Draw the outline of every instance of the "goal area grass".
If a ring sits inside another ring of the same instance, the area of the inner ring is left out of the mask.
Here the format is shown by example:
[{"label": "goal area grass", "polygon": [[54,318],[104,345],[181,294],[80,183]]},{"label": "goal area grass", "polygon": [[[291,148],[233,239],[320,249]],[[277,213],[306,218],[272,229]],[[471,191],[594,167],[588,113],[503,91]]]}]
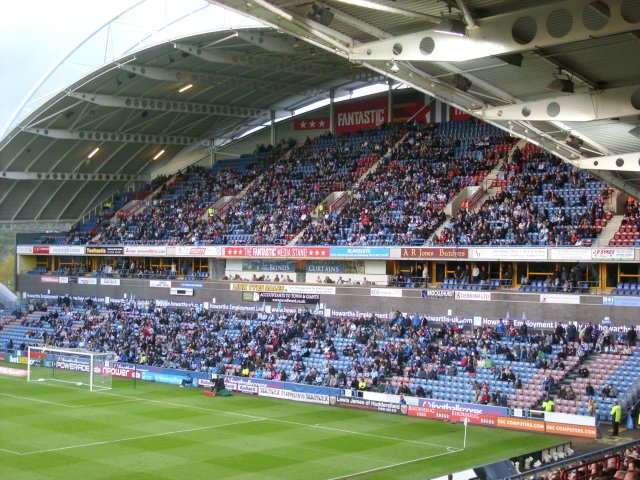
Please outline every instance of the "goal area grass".
[{"label": "goal area grass", "polygon": [[199,389],[144,382],[113,378],[112,390],[90,392],[85,388],[48,382],[27,382],[25,378],[0,377],[0,479],[182,479],[213,478],[236,479],[426,479],[565,443],[564,438],[468,425],[467,446],[463,450],[464,426],[397,415],[286,401],[240,394],[229,397],[206,397]]}]

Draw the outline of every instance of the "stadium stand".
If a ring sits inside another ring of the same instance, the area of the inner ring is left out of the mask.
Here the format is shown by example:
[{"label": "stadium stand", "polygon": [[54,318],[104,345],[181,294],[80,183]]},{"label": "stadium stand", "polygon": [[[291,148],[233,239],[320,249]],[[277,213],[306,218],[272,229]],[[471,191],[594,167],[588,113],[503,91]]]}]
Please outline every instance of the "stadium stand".
[{"label": "stadium stand", "polygon": [[354,245],[423,245],[446,217],[442,210],[463,187],[480,183],[510,147],[512,141],[491,126],[470,122],[451,122],[438,125],[413,125],[391,155],[383,158],[374,169],[358,181],[349,193],[350,199],[340,211],[326,212],[319,222],[308,227],[298,244]]},{"label": "stadium stand", "polygon": [[[239,375],[246,369],[248,375],[258,378],[274,378],[301,383],[359,389],[359,381],[365,381],[367,390],[454,401],[499,405],[526,409],[535,408],[546,395],[557,395],[560,383],[565,379],[572,381],[578,394],[574,400],[558,400],[558,411],[586,414],[582,391],[583,381],[575,380],[578,371],[592,355],[599,368],[588,379],[596,389],[610,383],[618,389],[617,397],[625,409],[630,408],[640,389],[637,373],[640,354],[633,343],[633,328],[619,337],[584,324],[576,334],[583,340],[573,341],[571,332],[548,334],[528,330],[525,324],[518,329],[509,321],[500,323],[497,327],[463,330],[454,324],[431,325],[419,313],[405,316],[397,312],[391,323],[372,316],[351,319],[318,317],[309,312],[292,315],[265,313],[246,315],[220,313],[200,308],[183,309],[155,307],[154,303],[95,306],[89,302],[83,306],[71,306],[69,300],[62,298],[56,306],[33,302],[3,319],[0,342],[3,348],[24,350],[27,345],[46,345],[116,352],[120,361],[182,369]],[[613,398],[602,397],[596,403],[596,415],[606,420]]]},{"label": "stadium stand", "polygon": [[431,243],[435,245],[591,245],[606,223],[611,214],[604,211],[604,201],[610,193],[604,184],[591,178],[585,173],[540,150],[528,143],[523,150],[516,148],[508,163],[501,166],[501,178],[494,180],[492,186],[501,188],[499,192],[487,201],[475,212],[461,209],[439,236],[433,238]]}]

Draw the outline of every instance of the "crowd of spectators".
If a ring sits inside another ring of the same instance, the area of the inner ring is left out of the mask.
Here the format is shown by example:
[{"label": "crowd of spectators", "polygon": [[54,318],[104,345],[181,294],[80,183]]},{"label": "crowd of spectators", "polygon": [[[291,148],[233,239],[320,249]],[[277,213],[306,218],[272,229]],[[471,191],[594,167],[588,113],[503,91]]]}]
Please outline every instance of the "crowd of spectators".
[{"label": "crowd of spectators", "polygon": [[[287,379],[295,382],[355,389],[363,388],[392,393],[429,397],[433,395],[431,388],[439,379],[461,376],[468,379],[476,402],[507,405],[509,392],[521,387],[526,378],[521,378],[518,364],[527,364],[543,370],[564,369],[564,360],[569,356],[583,357],[587,352],[618,344],[630,344],[635,330],[616,336],[591,324],[560,326],[552,333],[531,331],[525,322],[517,328],[511,320],[500,321],[497,326],[465,329],[455,323],[434,325],[423,315],[394,313],[391,320],[383,320],[373,315],[356,318],[326,318],[307,311],[294,314],[277,313],[229,314],[201,308],[180,309],[156,306],[153,302],[135,302],[98,308],[90,302],[85,308],[74,308],[67,299],[61,299],[57,308],[39,307],[20,313],[22,324],[33,328],[33,338],[54,346],[116,352],[120,361],[213,373],[243,374],[254,377]],[[51,326],[49,335],[40,327]]]},{"label": "crowd of spectators", "polygon": [[349,193],[350,199],[339,212],[327,212],[318,223],[310,226],[300,240],[300,244],[359,245],[390,245],[423,244],[446,218],[443,209],[461,189],[478,181],[498,162],[493,146],[510,140],[498,135],[489,135],[477,139],[478,144],[473,144],[474,154],[470,151],[459,153],[460,140],[442,135],[438,126],[431,124],[413,124],[408,127],[407,134],[390,155],[382,158],[375,170],[356,183]]},{"label": "crowd of spectators", "polygon": [[[67,243],[74,244],[258,244],[284,244],[307,228],[300,244],[348,244],[352,245],[424,243],[444,220],[443,207],[465,186],[478,183],[497,162],[496,146],[513,142],[508,136],[493,131],[462,140],[446,125],[412,123],[399,129],[386,127],[335,137],[328,134],[298,146],[293,142],[282,142],[275,146],[258,151],[259,160],[247,169],[190,167],[173,178],[159,177],[137,194],[144,207],[143,211],[127,217],[121,209],[106,208],[90,231],[78,225],[70,232]],[[318,224],[313,224],[311,214],[334,191],[348,191],[350,200],[342,211],[324,216]],[[207,209],[225,195],[236,197],[224,211],[207,216]],[[373,173],[366,173],[379,160],[379,165]],[[241,197],[237,195],[249,185]]]},{"label": "crowd of spectators", "polygon": [[[595,220],[604,218],[604,201],[608,192],[603,191],[594,197],[587,197],[586,185],[594,181],[574,167],[564,164],[559,158],[531,147],[526,154],[516,149],[508,162],[501,167],[503,173],[509,180],[508,187],[487,201],[475,213],[462,208],[439,235],[432,238],[431,243],[435,245],[582,245],[597,235]],[[562,192],[568,186],[580,193],[571,209]]]},{"label": "crowd of spectators", "polygon": [[[542,480],[560,480],[563,478],[571,478],[575,480],[640,480],[640,446],[635,445],[630,447],[620,447],[619,451],[608,452],[606,456],[596,458],[582,459],[578,461],[565,463],[562,467],[551,467],[547,469],[542,473],[532,476],[531,479]],[[567,474],[563,476],[565,469]],[[549,461],[552,459],[545,459]]]},{"label": "crowd of spectators", "polygon": [[315,141],[324,140],[321,148],[313,148],[317,145],[310,141],[289,151],[272,162],[264,173],[230,209],[214,219],[216,229],[232,240],[226,243],[238,243],[237,237],[244,244],[285,244],[311,223],[313,211],[327,196],[338,189],[350,188],[362,168],[375,162],[391,148],[397,135],[394,130],[380,127],[357,136],[323,136]]}]

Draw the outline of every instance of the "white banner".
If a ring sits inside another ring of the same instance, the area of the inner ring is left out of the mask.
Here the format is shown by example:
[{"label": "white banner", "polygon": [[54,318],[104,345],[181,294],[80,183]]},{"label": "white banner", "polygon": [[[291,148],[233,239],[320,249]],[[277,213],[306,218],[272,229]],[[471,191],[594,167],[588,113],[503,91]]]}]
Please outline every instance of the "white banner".
[{"label": "white banner", "polygon": [[150,256],[162,256],[166,255],[167,246],[124,246],[124,254],[127,255]]},{"label": "white banner", "polygon": [[455,291],[455,300],[464,300],[485,301],[491,301],[491,293],[482,291],[466,291]]},{"label": "white banner", "polygon": [[382,288],[371,288],[370,292],[370,296],[387,297],[403,297],[402,289]]},{"label": "white banner", "polygon": [[580,295],[564,294],[540,294],[540,303],[557,304],[580,304]]},{"label": "white banner", "polygon": [[32,246],[20,245],[19,244],[16,248],[16,253],[19,254],[26,254],[31,255],[33,252]]},{"label": "white banner", "polygon": [[85,285],[97,285],[97,278],[79,277],[78,280],[78,284]]},{"label": "white banner", "polygon": [[261,386],[258,393],[261,396],[291,400],[300,402],[324,404],[329,405],[329,395],[315,394],[303,392],[297,392],[289,390],[265,387]]},{"label": "white banner", "polygon": [[120,284],[120,279],[118,278],[101,278],[100,281],[100,285],[115,286],[119,286]]},{"label": "white banner", "polygon": [[522,261],[529,260],[547,260],[547,248],[522,248],[514,247],[512,248],[475,248],[471,249],[471,258],[485,260],[518,260]]},{"label": "white banner", "polygon": [[149,282],[149,286],[151,287],[164,288],[171,288],[171,281],[169,280],[150,280]]},{"label": "white banner", "polygon": [[553,248],[549,249],[549,260],[582,260],[586,261],[591,260],[591,250],[587,248],[582,248],[569,247],[565,248]]},{"label": "white banner", "polygon": [[591,250],[592,258],[594,260],[634,260],[635,256],[635,250],[631,248],[626,249],[622,248],[596,248]]},{"label": "white banner", "polygon": [[85,251],[83,246],[61,245],[53,245],[49,247],[50,251],[50,254],[67,255],[84,255]]},{"label": "white banner", "polygon": [[560,423],[565,424],[587,426],[596,426],[596,418],[591,416],[571,414],[564,413],[550,412],[544,412],[544,420],[548,422]]},{"label": "white banner", "polygon": [[68,284],[69,282],[69,278],[65,276],[61,276],[60,278],[59,276],[59,283],[64,284]]},{"label": "white banner", "polygon": [[221,256],[222,252],[221,247],[215,246],[177,246],[175,251],[175,255],[180,257],[184,256],[189,257],[216,257]]}]

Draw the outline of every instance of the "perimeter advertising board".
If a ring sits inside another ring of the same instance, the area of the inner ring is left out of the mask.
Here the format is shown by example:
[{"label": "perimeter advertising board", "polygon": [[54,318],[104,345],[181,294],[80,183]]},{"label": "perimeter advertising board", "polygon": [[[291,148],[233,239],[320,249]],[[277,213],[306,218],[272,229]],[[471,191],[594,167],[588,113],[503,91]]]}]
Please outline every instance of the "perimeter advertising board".
[{"label": "perimeter advertising board", "polygon": [[329,399],[329,403],[335,406],[363,410],[397,414],[407,414],[407,405],[402,405],[379,401],[352,397],[330,396]]},{"label": "perimeter advertising board", "polygon": [[272,388],[261,386],[258,391],[258,396],[263,396],[300,402],[322,404],[329,405],[329,395],[316,394],[304,392],[298,392],[284,389]]},{"label": "perimeter advertising board", "polygon": [[420,406],[409,406],[408,415],[417,417],[455,422],[462,422],[466,418],[469,423],[488,426],[496,426],[496,419],[500,416],[507,414],[507,409],[502,407],[481,405],[428,399],[420,399]]}]

